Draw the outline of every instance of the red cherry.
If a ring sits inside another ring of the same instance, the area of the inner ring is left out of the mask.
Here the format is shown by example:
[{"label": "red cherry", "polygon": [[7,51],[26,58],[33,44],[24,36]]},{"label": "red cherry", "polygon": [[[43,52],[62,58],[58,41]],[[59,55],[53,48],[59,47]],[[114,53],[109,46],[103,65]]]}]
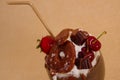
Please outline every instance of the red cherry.
[{"label": "red cherry", "polygon": [[48,54],[50,50],[53,45],[53,44],[55,41],[53,37],[49,36],[44,36],[46,37],[43,37],[40,43],[41,50],[47,54]]},{"label": "red cherry", "polygon": [[87,48],[86,47],[82,47],[81,51],[83,52],[87,52]]},{"label": "red cherry", "polygon": [[78,53],[78,58],[84,58],[85,54],[85,52],[82,52],[82,51]]},{"label": "red cherry", "polygon": [[78,58],[82,58],[86,55],[86,51],[87,51],[86,47],[82,47],[80,52],[78,52]]},{"label": "red cherry", "polygon": [[87,44],[90,48],[91,49],[94,51],[96,51],[100,50],[101,46],[101,43],[93,36],[89,36],[87,40]]},{"label": "red cherry", "polygon": [[91,51],[92,52],[87,52],[86,56],[84,58],[86,59],[87,58],[92,62],[94,58],[95,57],[93,52]]}]

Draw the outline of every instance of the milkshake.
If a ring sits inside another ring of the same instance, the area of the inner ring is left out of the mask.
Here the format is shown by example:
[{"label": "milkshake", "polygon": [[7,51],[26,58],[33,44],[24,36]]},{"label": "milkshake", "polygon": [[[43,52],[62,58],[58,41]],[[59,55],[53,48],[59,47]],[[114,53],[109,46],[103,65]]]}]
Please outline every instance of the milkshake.
[{"label": "milkshake", "polygon": [[[63,29],[58,35],[54,37],[50,36],[47,36],[43,37],[38,46],[39,47],[40,47],[43,52],[46,53],[45,60],[45,67],[49,75],[51,80],[104,80],[105,71],[103,58],[101,52],[100,53],[101,44],[99,40],[98,39],[101,35],[97,38],[88,33],[88,32],[81,29],[74,29],[76,30],[70,29]],[[106,33],[107,32],[103,32],[102,34]]]}]

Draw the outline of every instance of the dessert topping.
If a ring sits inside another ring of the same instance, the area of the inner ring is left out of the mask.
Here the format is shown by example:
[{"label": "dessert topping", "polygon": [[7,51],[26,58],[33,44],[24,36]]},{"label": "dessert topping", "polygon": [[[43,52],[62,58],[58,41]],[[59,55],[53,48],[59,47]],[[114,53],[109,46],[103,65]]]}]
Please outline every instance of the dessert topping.
[{"label": "dessert topping", "polygon": [[74,31],[71,29],[65,29],[61,31],[55,38],[56,41],[58,45],[60,45],[64,43],[67,39],[69,35],[70,31]]},{"label": "dessert topping", "polygon": [[78,58],[84,58],[84,57],[86,53],[82,51],[78,53]]},{"label": "dessert topping", "polygon": [[101,47],[101,43],[93,36],[89,36],[87,40],[87,44],[91,50],[92,49],[94,51],[98,51]]},{"label": "dessert topping", "polygon": [[78,69],[82,68],[81,67],[81,60],[83,59],[78,58],[75,60],[75,64]]},{"label": "dessert topping", "polygon": [[94,58],[95,57],[93,52],[91,51],[90,51],[86,53],[87,55],[83,58],[87,59],[91,60],[89,61],[92,62]]},{"label": "dessert topping", "polygon": [[54,38],[50,36],[46,36],[44,37],[43,37],[38,46],[37,47],[37,48],[41,48],[41,50],[47,54],[48,54],[51,48],[55,42]]},{"label": "dessert topping", "polygon": [[[49,68],[59,73],[64,73],[69,72],[74,66],[76,56],[75,58],[75,52],[74,45],[71,43],[73,42],[67,41],[63,44],[61,45],[53,45],[53,46],[50,51],[49,54],[50,55],[46,55],[46,59],[45,59],[48,66],[48,68]],[[53,56],[51,55],[56,54]]]},{"label": "dessert topping", "polygon": [[75,44],[80,45],[81,45],[85,42],[89,35],[87,32],[83,31],[80,31],[76,32],[76,33],[71,35],[71,39]]},{"label": "dessert topping", "polygon": [[81,69],[88,69],[92,68],[92,63],[91,65],[90,59],[86,58],[87,59],[82,59],[80,63],[81,63],[80,66]]},{"label": "dessert topping", "polygon": [[103,32],[96,38],[93,36],[89,36],[87,39],[87,44],[91,50],[96,51],[100,50],[101,46],[101,44],[98,39],[103,35],[107,33],[105,30],[104,32]]},{"label": "dessert topping", "polygon": [[75,61],[75,65],[76,65],[78,69],[88,69],[92,68],[92,65],[90,59],[86,57],[87,58],[77,58]]},{"label": "dessert topping", "polygon": [[94,57],[94,55],[93,51],[88,48],[88,49],[85,47],[84,46],[78,54],[78,58],[86,58],[90,59],[91,63],[93,61]]}]

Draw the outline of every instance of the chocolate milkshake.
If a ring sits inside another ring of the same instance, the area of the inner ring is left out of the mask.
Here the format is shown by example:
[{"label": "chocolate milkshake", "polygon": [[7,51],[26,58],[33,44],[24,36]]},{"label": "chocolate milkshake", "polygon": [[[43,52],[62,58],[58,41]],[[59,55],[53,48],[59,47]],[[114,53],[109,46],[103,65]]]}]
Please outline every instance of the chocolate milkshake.
[{"label": "chocolate milkshake", "polygon": [[[76,30],[70,29],[65,29],[61,31],[56,37],[48,36],[43,37],[38,47],[41,47],[41,50],[46,53],[45,60],[45,68],[46,68],[51,80],[104,80],[105,71],[103,58],[101,52],[100,53],[101,44],[98,40],[98,38],[96,38],[87,32],[80,29],[74,29]],[[100,34],[99,38],[101,36]]]}]

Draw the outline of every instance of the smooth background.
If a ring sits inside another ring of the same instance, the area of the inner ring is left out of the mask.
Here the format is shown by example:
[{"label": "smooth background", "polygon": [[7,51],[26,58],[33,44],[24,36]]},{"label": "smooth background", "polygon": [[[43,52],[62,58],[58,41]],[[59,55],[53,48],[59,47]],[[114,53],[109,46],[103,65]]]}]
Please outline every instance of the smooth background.
[{"label": "smooth background", "polygon": [[[103,57],[104,57],[106,69],[106,73],[105,80],[120,80],[120,0],[31,0],[39,11],[42,17],[47,24],[54,35],[57,35],[62,29],[67,28],[71,28],[75,29],[77,28],[81,28],[96,36],[98,36],[101,32],[105,31],[104,30],[108,32],[108,34],[103,36],[100,40],[102,44],[102,49],[101,49]],[[0,0],[0,80],[49,80],[48,76],[44,67],[44,58],[45,54],[44,53],[40,53],[40,50],[35,49],[36,45],[39,44],[35,41],[39,38],[41,39],[44,36],[48,35],[48,32],[47,32],[42,24],[29,6],[23,6],[17,5],[11,6],[6,4],[6,2],[11,1],[13,0]]]}]

